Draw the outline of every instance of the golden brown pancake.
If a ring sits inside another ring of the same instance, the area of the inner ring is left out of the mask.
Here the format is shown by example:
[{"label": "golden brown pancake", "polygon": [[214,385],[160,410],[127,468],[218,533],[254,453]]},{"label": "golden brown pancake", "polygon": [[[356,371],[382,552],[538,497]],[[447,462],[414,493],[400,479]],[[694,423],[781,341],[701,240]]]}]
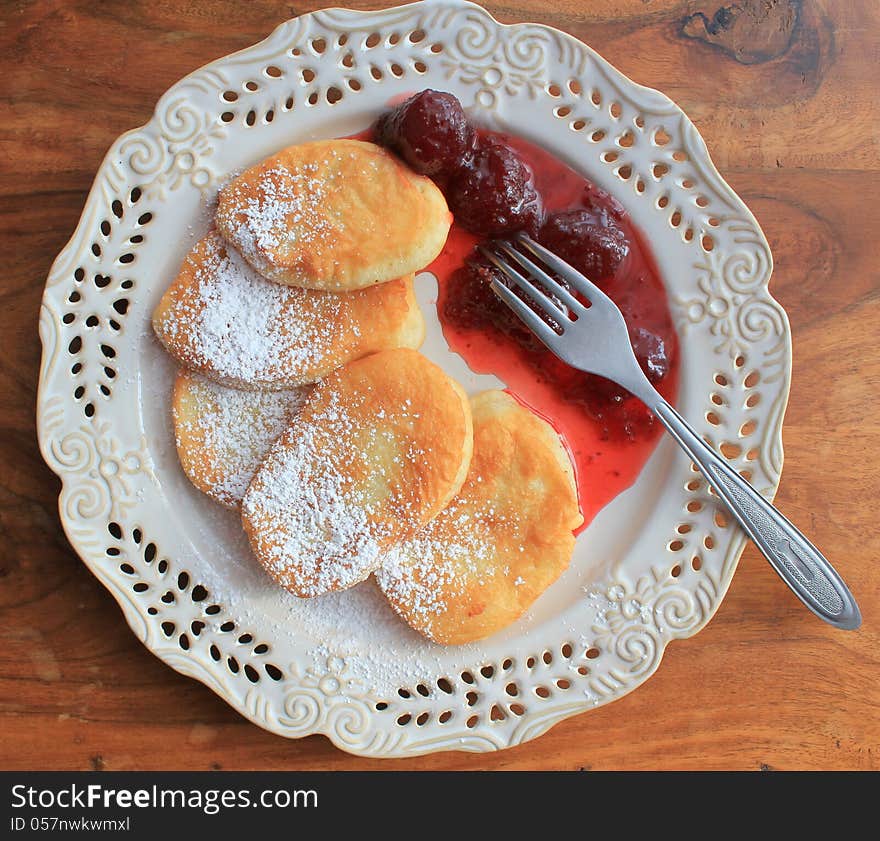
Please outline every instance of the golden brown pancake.
[{"label": "golden brown pancake", "polygon": [[374,571],[390,546],[411,535],[440,512],[460,488],[467,473],[473,443],[470,405],[461,387],[415,350],[399,349],[379,353],[346,365],[318,384],[296,418],[271,449],[246,492],[242,506],[243,523],[256,556],[276,581],[299,597],[309,597],[353,586]]},{"label": "golden brown pancake", "polygon": [[453,218],[438,187],[428,178],[413,172],[388,151],[374,144],[358,140],[342,139],[317,141],[289,147],[242,173],[220,191],[215,220],[221,234],[264,276],[276,282],[304,288],[337,291],[360,289],[424,269],[441,251]]},{"label": "golden brown pancake", "polygon": [[415,629],[438,643],[460,644],[484,638],[515,621],[568,566],[574,546],[573,530],[582,522],[570,459],[553,427],[501,391],[492,390],[473,397],[474,449],[467,481],[448,507],[412,538],[390,550],[375,577],[395,610]]},{"label": "golden brown pancake", "polygon": [[425,323],[415,298],[411,276],[357,292],[338,294],[299,289],[273,283],[259,276],[233,249],[226,247],[216,232],[211,232],[193,248],[154,312],[153,325],[158,338],[179,363],[221,383],[242,388],[287,388],[313,382],[348,362],[377,351],[400,346],[418,347],[424,339]]},{"label": "golden brown pancake", "polygon": [[297,414],[311,389],[307,386],[288,390],[272,391],[243,391],[222,386],[195,373],[180,370],[176,378],[173,395],[172,411],[178,455],[185,473],[195,487],[227,507],[238,508],[251,479],[271,446]]}]

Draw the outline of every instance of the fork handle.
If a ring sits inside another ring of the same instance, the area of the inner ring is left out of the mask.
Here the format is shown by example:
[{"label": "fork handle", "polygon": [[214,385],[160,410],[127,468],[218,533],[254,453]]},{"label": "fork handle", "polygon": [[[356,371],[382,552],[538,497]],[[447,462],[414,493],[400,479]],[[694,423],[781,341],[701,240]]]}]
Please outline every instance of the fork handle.
[{"label": "fork handle", "polygon": [[661,398],[652,408],[655,414],[698,467],[740,525],[759,548],[783,580],[805,605],[818,616],[833,626],[843,629],[855,629],[861,625],[861,614],[853,596],[834,568],[810,541],[786,518],[730,467],[728,463],[706,444],[678,412],[667,402]]}]

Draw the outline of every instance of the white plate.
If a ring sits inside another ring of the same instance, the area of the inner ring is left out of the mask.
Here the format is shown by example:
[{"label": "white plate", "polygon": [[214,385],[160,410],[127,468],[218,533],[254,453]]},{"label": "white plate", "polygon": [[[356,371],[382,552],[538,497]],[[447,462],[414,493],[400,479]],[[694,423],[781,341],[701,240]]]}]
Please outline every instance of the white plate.
[{"label": "white plate", "polygon": [[[39,437],[45,459],[63,481],[59,510],[68,537],[87,565],[117,598],[133,631],[158,656],[179,671],[201,680],[252,721],[285,737],[324,733],[346,751],[397,757],[447,749],[490,751],[532,739],[563,718],[619,698],[653,674],[669,641],[693,635],[712,617],[729,584],[744,542],[740,532],[718,520],[712,496],[670,439],[663,439],[634,485],[605,508],[578,541],[571,567],[517,624],[479,644],[446,648],[425,641],[398,621],[370,584],[315,602],[300,602],[267,581],[251,558],[236,518],[191,488],[178,465],[168,419],[172,365],[151,334],[149,314],[195,239],[205,231],[218,184],[231,173],[290,143],[353,133],[366,127],[390,99],[428,86],[453,91],[479,122],[522,135],[552,151],[619,198],[648,237],[667,286],[681,341],[680,409],[714,444],[728,443],[736,463],[769,498],[775,492],[782,464],[781,426],[790,380],[790,336],[786,316],[767,291],[772,256],[752,214],[719,176],[693,123],[664,95],[632,83],[574,37],[532,23],[503,27],[477,6],[455,0],[434,0],[380,12],[323,11],[286,22],[262,43],[201,68],[163,95],[148,125],[119,137],[104,160],[73,238],[54,263],[44,295],[39,328],[44,348],[38,406]],[[431,332],[424,351],[471,388],[482,386],[446,348],[434,317],[432,279],[418,281]]]}]

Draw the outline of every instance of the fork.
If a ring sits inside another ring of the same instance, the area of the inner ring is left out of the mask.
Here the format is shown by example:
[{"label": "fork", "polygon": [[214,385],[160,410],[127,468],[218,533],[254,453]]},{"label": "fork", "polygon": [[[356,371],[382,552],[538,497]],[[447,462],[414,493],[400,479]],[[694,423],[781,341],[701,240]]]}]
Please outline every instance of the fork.
[{"label": "fork", "polygon": [[[745,532],[755,543],[786,584],[809,609],[826,622],[841,629],[855,629],[861,625],[861,615],[854,598],[836,570],[809,540],[696,434],[693,428],[653,387],[636,360],[622,313],[610,298],[577,270],[525,234],[518,234],[511,242],[499,240],[478,249],[502,274],[512,286],[493,278],[492,290],[551,352],[574,368],[611,379],[644,402],[693,461]],[[512,287],[518,288],[533,306],[514,292]]]}]

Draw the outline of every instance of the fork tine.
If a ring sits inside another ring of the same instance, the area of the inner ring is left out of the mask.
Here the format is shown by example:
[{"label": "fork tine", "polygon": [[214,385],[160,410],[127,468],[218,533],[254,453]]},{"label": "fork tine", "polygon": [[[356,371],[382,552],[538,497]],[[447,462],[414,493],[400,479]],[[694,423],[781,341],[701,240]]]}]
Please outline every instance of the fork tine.
[{"label": "fork tine", "polygon": [[533,284],[531,280],[523,276],[495,252],[485,246],[480,245],[477,250],[492,263],[510,281],[525,293],[538,309],[558,323],[568,320],[567,312],[554,301],[542,290]]},{"label": "fork tine", "polygon": [[560,336],[523,301],[510,289],[498,281],[493,279],[490,284],[493,291],[525,324],[547,347],[553,350],[555,340],[559,340]]},{"label": "fork tine", "polygon": [[597,286],[559,257],[524,233],[519,233],[514,239],[551,269],[569,282],[573,288],[585,296],[593,306],[600,304],[609,305],[616,309],[616,304]]},{"label": "fork tine", "polygon": [[507,241],[497,241],[492,244],[505,255],[512,259],[528,272],[539,280],[543,287],[561,300],[571,310],[581,314],[586,311],[584,305],[567,289],[543,269],[515,249]]}]

